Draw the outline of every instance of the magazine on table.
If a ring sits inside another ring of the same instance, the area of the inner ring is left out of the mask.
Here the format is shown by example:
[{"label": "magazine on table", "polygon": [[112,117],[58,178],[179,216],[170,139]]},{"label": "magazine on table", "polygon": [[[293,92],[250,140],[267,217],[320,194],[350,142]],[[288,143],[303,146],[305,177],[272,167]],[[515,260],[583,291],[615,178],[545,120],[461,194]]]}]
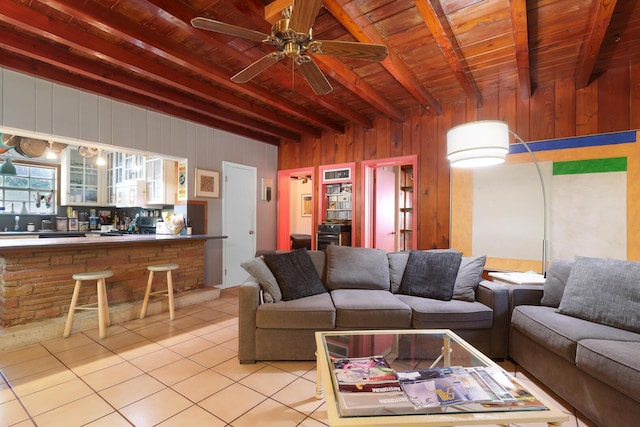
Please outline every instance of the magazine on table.
[{"label": "magazine on table", "polygon": [[415,407],[419,409],[424,408],[429,408],[466,402],[471,400],[469,393],[453,374],[450,369],[444,368],[431,368],[427,369],[411,370],[397,373],[401,386]]},{"label": "magazine on table", "polygon": [[381,354],[368,357],[332,359],[334,375],[339,393],[339,397],[345,409],[362,408],[386,408],[411,406],[402,389],[395,372]]}]

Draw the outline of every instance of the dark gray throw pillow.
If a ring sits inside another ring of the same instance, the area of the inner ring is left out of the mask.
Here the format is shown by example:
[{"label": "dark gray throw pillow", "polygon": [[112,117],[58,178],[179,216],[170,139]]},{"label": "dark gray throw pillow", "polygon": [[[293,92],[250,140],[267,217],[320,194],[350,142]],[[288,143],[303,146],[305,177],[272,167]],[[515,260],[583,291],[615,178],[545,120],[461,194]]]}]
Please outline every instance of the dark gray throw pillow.
[{"label": "dark gray throw pillow", "polygon": [[560,304],[567,282],[574,264],[574,261],[552,260],[546,273],[546,276],[541,304],[547,306],[557,308]]},{"label": "dark gray throw pillow", "polygon": [[560,313],[618,328],[640,333],[640,262],[628,261],[600,258],[577,257],[572,269],[559,306],[557,310]]},{"label": "dark gray throw pillow", "polygon": [[327,292],[306,249],[302,248],[287,253],[269,254],[264,254],[264,260],[276,279],[281,292],[283,301],[288,301]]},{"label": "dark gray throw pillow", "polygon": [[432,250],[424,251],[412,250],[409,255],[408,259],[398,293],[409,295],[442,300],[451,300],[457,275],[459,270],[462,256],[460,252],[449,250]]}]

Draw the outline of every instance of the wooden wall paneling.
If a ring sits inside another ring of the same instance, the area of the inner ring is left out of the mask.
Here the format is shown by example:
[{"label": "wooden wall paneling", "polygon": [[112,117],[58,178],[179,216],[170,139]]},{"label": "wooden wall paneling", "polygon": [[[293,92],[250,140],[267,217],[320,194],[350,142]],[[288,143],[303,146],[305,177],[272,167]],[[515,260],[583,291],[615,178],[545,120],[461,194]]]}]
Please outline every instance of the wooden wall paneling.
[{"label": "wooden wall paneling", "polygon": [[496,97],[483,98],[483,106],[479,109],[478,114],[478,120],[497,120],[499,117],[499,99],[500,98]]},{"label": "wooden wall paneling", "polygon": [[598,109],[599,113],[598,118],[598,133],[603,133],[620,131],[629,129],[629,97],[621,95],[629,93],[630,85],[629,68],[608,69],[603,75],[598,78],[599,82]]},{"label": "wooden wall paneling", "polygon": [[559,82],[555,86],[555,138],[570,137],[575,135],[576,125],[576,111],[575,107],[576,103],[575,86],[573,78]]},{"label": "wooden wall paneling", "polygon": [[303,164],[300,157],[300,149],[302,145],[306,143],[308,138],[302,138],[302,142],[297,142],[290,140],[282,139],[278,148],[278,169],[292,169]]},{"label": "wooden wall paneling", "polygon": [[438,136],[437,125],[437,119],[430,115],[423,115],[421,121],[422,132],[420,143],[420,151],[418,159],[419,169],[417,199],[419,212],[418,219],[418,236],[417,243],[419,249],[432,249],[438,247],[437,228],[437,212],[438,204],[437,195],[438,175],[437,168],[438,164],[437,159],[437,140]]},{"label": "wooden wall paneling", "polygon": [[630,118],[629,123],[629,129],[640,129],[640,65],[634,65],[630,67],[630,93],[629,97],[630,101],[629,114]]},{"label": "wooden wall paneling", "polygon": [[374,121],[374,127],[370,129],[366,129],[364,135],[363,157],[359,160],[366,160],[375,159],[377,156],[377,147],[376,143],[377,139],[377,131],[376,127],[377,122]]},{"label": "wooden wall paneling", "polygon": [[598,80],[593,80],[587,87],[576,90],[576,136],[581,136],[598,133],[598,98],[599,94],[598,87]]},{"label": "wooden wall paneling", "polygon": [[334,132],[323,132],[319,140],[320,144],[319,155],[320,153],[320,159],[319,164],[322,165],[332,164],[336,163],[335,158],[335,136]]},{"label": "wooden wall paneling", "polygon": [[528,141],[530,140],[530,98],[525,98],[517,94],[515,98],[516,98],[516,121],[514,129],[513,129],[523,140]]},{"label": "wooden wall paneling", "polygon": [[410,122],[410,118],[406,118],[404,122],[400,123],[393,121],[390,122],[390,131],[391,129],[390,138],[390,153],[389,157],[397,157],[402,156],[402,144],[404,123],[406,122]]},{"label": "wooden wall paneling", "polygon": [[346,126],[345,131],[343,143],[344,147],[344,158],[343,162],[354,162],[354,133],[355,129],[354,126]]},{"label": "wooden wall paneling", "polygon": [[436,145],[436,154],[435,158],[436,162],[437,178],[436,190],[437,194],[436,217],[437,217],[436,244],[438,248],[449,248],[450,244],[450,210],[446,207],[450,206],[450,165],[446,155],[446,133],[452,126],[452,112],[448,112],[438,117],[438,123]]},{"label": "wooden wall paneling", "polygon": [[498,101],[498,119],[507,123],[511,130],[515,131],[516,127],[517,119],[517,109],[516,92],[508,92],[500,95]]},{"label": "wooden wall paneling", "polygon": [[355,125],[351,124],[352,129],[353,133],[353,150],[352,161],[358,161],[363,159],[364,153],[364,140],[366,131],[363,127],[359,125]]},{"label": "wooden wall paneling", "polygon": [[548,139],[554,138],[555,118],[554,110],[555,104],[555,86],[552,82],[539,86],[530,99],[530,140],[533,141]]},{"label": "wooden wall paneling", "polygon": [[375,120],[376,134],[376,151],[375,158],[387,158],[391,157],[392,131],[391,120],[385,117],[381,117]]}]

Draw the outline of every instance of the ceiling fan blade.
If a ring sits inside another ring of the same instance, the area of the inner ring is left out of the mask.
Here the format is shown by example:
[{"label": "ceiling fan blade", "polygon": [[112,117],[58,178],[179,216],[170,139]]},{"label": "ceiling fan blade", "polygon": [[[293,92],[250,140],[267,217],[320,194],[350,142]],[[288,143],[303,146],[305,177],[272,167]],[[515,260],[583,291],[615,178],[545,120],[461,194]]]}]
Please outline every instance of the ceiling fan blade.
[{"label": "ceiling fan blade", "polygon": [[197,17],[191,20],[192,26],[196,28],[220,33],[238,37],[261,42],[270,37],[266,34],[251,30],[202,17]]},{"label": "ceiling fan blade", "polygon": [[316,54],[338,56],[354,58],[379,62],[385,59],[388,55],[388,48],[384,45],[372,44],[334,40],[315,40],[310,42],[307,48],[309,52]]},{"label": "ceiling fan blade", "polygon": [[307,34],[309,33],[310,29],[318,14],[324,0],[294,0],[289,23],[289,28],[298,33]]},{"label": "ceiling fan blade", "polygon": [[330,93],[333,89],[325,76],[312,59],[312,58],[306,55],[300,55],[295,61],[299,68],[302,75],[317,95],[322,95]]},{"label": "ceiling fan blade", "polygon": [[284,53],[280,52],[272,52],[251,64],[232,77],[231,80],[236,83],[245,83],[249,81],[254,77],[266,69],[280,60],[284,58]]}]

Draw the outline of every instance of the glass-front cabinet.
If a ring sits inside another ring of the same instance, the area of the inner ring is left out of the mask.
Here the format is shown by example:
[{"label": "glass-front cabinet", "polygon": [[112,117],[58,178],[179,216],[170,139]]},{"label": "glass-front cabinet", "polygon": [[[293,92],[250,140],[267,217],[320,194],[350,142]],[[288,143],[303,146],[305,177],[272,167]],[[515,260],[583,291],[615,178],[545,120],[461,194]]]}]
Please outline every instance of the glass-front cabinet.
[{"label": "glass-front cabinet", "polygon": [[63,151],[61,162],[62,183],[61,202],[62,205],[88,205],[105,204],[107,200],[105,188],[105,177],[98,166],[95,163],[95,159],[82,156],[79,152],[77,147],[69,147],[69,149]]},{"label": "glass-front cabinet", "polygon": [[175,193],[176,191],[176,170],[177,166],[175,161],[166,160],[161,158],[151,157],[145,158],[145,171],[146,189],[145,202],[150,205],[155,205],[174,204],[176,199]]},{"label": "glass-front cabinet", "polygon": [[139,188],[144,186],[144,156],[130,153],[115,152],[109,154],[108,171],[108,181],[109,203],[118,206],[126,207],[129,206],[141,206],[143,203],[143,190]]}]

